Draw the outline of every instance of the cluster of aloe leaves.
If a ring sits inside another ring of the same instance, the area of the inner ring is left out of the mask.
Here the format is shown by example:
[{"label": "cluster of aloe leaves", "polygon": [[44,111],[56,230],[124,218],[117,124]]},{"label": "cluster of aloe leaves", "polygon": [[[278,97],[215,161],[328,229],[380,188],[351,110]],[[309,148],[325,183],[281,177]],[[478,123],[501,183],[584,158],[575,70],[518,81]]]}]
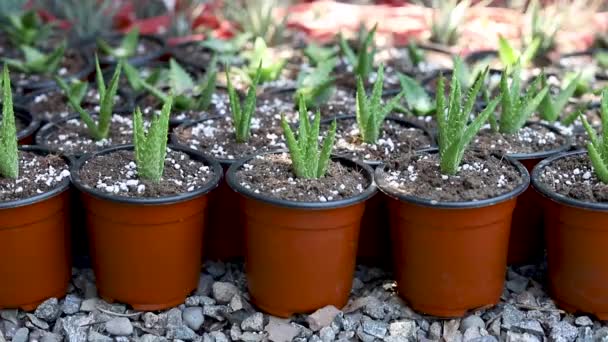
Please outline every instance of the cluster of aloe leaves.
[{"label": "cluster of aloe leaves", "polygon": [[602,93],[601,109],[602,130],[600,138],[591,126],[584,115],[580,112],[579,116],[589,137],[589,141],[587,144],[588,155],[592,163],[596,175],[601,182],[608,184],[608,89],[604,89]]},{"label": "cluster of aloe leaves", "polygon": [[366,81],[373,67],[374,58],[377,51],[377,48],[374,43],[374,38],[377,27],[377,23],[370,31],[366,31],[365,26],[361,25],[358,37],[358,44],[356,54],[342,34],[338,35],[340,49],[343,55],[354,70],[356,76]]},{"label": "cluster of aloe leaves", "polygon": [[11,86],[8,67],[5,63],[3,68],[1,88],[2,92],[2,116],[0,124],[0,176],[12,179],[18,178],[19,174],[19,157],[17,136]]},{"label": "cluster of aloe leaves", "polygon": [[260,82],[262,70],[260,63],[253,81],[248,90],[247,94],[243,103],[242,104],[236,91],[233,86],[229,76],[229,69],[226,70],[227,83],[230,106],[233,122],[235,129],[235,138],[238,143],[244,143],[248,141],[250,137],[251,121],[255,112],[256,102],[256,89],[259,82]]},{"label": "cluster of aloe leaves", "polygon": [[118,46],[114,47],[104,39],[98,37],[97,44],[100,51],[104,54],[118,59],[122,59],[131,57],[136,54],[139,40],[139,31],[136,27],[127,33],[121,40]]}]

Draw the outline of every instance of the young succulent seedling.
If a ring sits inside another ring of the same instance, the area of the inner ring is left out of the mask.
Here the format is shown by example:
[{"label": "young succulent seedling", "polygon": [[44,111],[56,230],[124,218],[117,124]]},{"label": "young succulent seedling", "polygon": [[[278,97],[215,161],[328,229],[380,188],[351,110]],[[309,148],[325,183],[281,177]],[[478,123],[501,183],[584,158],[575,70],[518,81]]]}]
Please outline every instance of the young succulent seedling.
[{"label": "young succulent seedling", "polygon": [[457,1],[459,0],[439,0],[437,1],[433,1],[433,8],[437,8],[437,11],[434,13],[431,24],[431,41],[437,43],[450,46],[457,43],[460,33],[460,29],[466,17],[467,12],[471,6],[471,0]]},{"label": "young succulent seedling", "polygon": [[471,141],[486,121],[493,113],[499,101],[499,98],[490,101],[486,107],[471,123],[467,125],[478,94],[487,74],[487,69],[477,79],[469,90],[464,103],[462,102],[460,82],[455,74],[452,75],[450,86],[451,87],[449,96],[446,103],[444,91],[445,91],[444,78],[442,74],[439,78],[436,95],[439,151],[440,159],[440,169],[443,174],[456,174],[467,147]]},{"label": "young succulent seedling", "polygon": [[248,62],[247,70],[246,71],[249,78],[251,81],[260,70],[260,82],[264,83],[278,79],[287,61],[283,59],[278,59],[273,56],[272,55],[265,42],[262,38],[258,37],[254,42],[253,50],[246,55]]},{"label": "young succulent seedling", "polygon": [[[538,76],[522,97],[521,90],[521,67],[518,63],[510,73],[507,69],[503,70],[500,84],[501,94],[501,108],[500,121],[497,127],[501,133],[508,134],[516,134],[525,124],[528,119],[536,110],[548,92],[548,87],[544,87],[539,92],[538,87],[542,79]],[[511,85],[509,86],[508,82],[509,76],[511,79]]]},{"label": "young succulent seedling", "polygon": [[252,39],[252,33],[241,33],[230,39],[220,39],[210,36],[200,43],[201,46],[210,50],[211,50],[220,62],[227,65],[232,64],[238,57],[239,52],[243,50],[248,41]]},{"label": "young succulent seedling", "polygon": [[250,136],[251,121],[256,108],[256,89],[261,77],[261,62],[258,68],[258,70],[253,80],[253,82],[249,87],[244,103],[241,104],[239,97],[230,80],[228,68],[226,71],[227,84],[230,106],[233,122],[235,129],[235,138],[238,143],[243,143],[247,142]]},{"label": "young succulent seedling", "polygon": [[30,10],[22,13],[18,12],[6,15],[0,22],[0,31],[7,35],[10,40],[14,45],[19,46],[24,45],[33,46],[38,42],[43,41],[50,35],[52,26],[51,24],[43,24],[36,11]]},{"label": "young succulent seedling", "polygon": [[372,69],[375,56],[377,49],[374,43],[374,38],[377,27],[376,23],[369,32],[365,32],[363,25],[359,35],[359,44],[357,53],[355,53],[341,33],[339,36],[339,43],[342,53],[348,62],[354,69],[355,75],[365,80],[367,80]]},{"label": "young succulent seedling", "polygon": [[499,47],[498,51],[500,60],[503,66],[508,67],[513,66],[518,63],[520,63],[524,66],[528,65],[538,54],[541,42],[541,39],[537,37],[530,42],[523,50],[519,50],[514,46],[505,38],[501,34],[499,37]]},{"label": "young succulent seedling", "polygon": [[[549,92],[548,92],[541,102],[538,108],[541,118],[548,122],[554,122],[560,118],[562,112],[575,92],[580,78],[580,74],[573,79],[569,81],[564,89],[560,90],[560,92],[554,96]],[[540,75],[541,79],[540,85],[545,88],[548,88],[547,79],[546,75],[544,73]]]},{"label": "young succulent seedling", "polygon": [[275,45],[282,42],[285,37],[285,31],[289,15],[283,15],[281,21],[277,20],[274,9],[281,4],[279,0],[250,0],[242,2],[236,1],[226,1],[224,4],[224,15],[230,22],[235,23],[240,32],[252,33],[254,37],[260,37],[270,44]]},{"label": "young succulent seedling", "polygon": [[356,104],[356,119],[360,132],[362,140],[366,143],[375,144],[379,138],[381,129],[386,116],[392,112],[397,106],[404,92],[403,91],[384,104],[382,98],[384,73],[382,64],[380,66],[377,73],[377,78],[374,84],[371,95],[367,96],[363,83],[362,77],[358,77],[357,81]]},{"label": "young succulent seedling", "polygon": [[139,107],[135,109],[133,120],[133,138],[135,154],[135,158],[138,176],[142,179],[157,183],[161,180],[164,170],[168,130],[170,114],[173,101],[172,97],[169,97],[162,107],[160,115],[154,115],[146,134],[144,126],[143,117]]},{"label": "young succulent seedling", "polygon": [[336,120],[332,122],[327,135],[322,144],[321,150],[319,150],[320,111],[317,110],[312,125],[310,121],[304,98],[300,96],[299,105],[299,121],[298,134],[297,138],[283,115],[281,123],[292,162],[292,168],[295,174],[298,178],[317,179],[325,176],[335,139],[336,129]]},{"label": "young succulent seedling", "polygon": [[526,10],[525,17],[528,22],[529,31],[524,32],[522,36],[522,44],[530,46],[534,44],[535,41],[538,41],[538,46],[536,55],[544,55],[555,47],[556,41],[556,36],[562,25],[564,12],[565,10],[554,13],[548,11],[548,6],[543,10],[538,0],[531,0]]},{"label": "young succulent seedling", "polygon": [[413,78],[403,74],[399,74],[399,78],[403,94],[407,105],[406,112],[422,116],[427,115],[435,110],[435,104],[434,102],[421,84]]},{"label": "young succulent seedling", "polygon": [[5,63],[3,68],[2,79],[2,110],[2,115],[0,125],[0,176],[11,179],[16,179],[19,174],[19,167],[18,144],[15,119],[13,105],[12,93],[8,67]]},{"label": "young succulent seedling", "polygon": [[332,59],[337,55],[338,50],[335,46],[325,47],[316,44],[313,42],[308,44],[304,50],[304,54],[309,60],[311,65],[318,65],[323,62],[327,60]]},{"label": "young succulent seedling", "polygon": [[302,70],[298,76],[297,83],[297,90],[294,95],[294,100],[303,99],[307,107],[318,107],[329,99],[332,95],[335,89],[334,84],[334,79],[331,75],[334,68],[337,63],[337,59],[333,58],[321,62],[315,67],[309,70]]},{"label": "young succulent seedling", "polygon": [[601,109],[602,129],[602,136],[598,138],[598,136],[585,117],[582,113],[579,116],[588,134],[590,140],[587,144],[588,155],[591,161],[597,177],[603,183],[608,184],[608,89],[604,89],[602,93]]},{"label": "young succulent seedling", "polygon": [[117,93],[118,85],[122,67],[122,62],[118,63],[111,80],[107,88],[103,77],[97,56],[96,57],[96,79],[98,91],[100,98],[100,107],[99,111],[98,122],[95,122],[92,115],[81,107],[82,97],[76,96],[81,93],[73,93],[70,86],[63,80],[56,77],[55,80],[66,95],[70,106],[79,114],[81,119],[87,126],[90,136],[97,141],[105,139],[109,134],[113,112],[115,97]]},{"label": "young succulent seedling", "polygon": [[124,68],[127,79],[134,89],[144,89],[163,102],[167,102],[169,96],[173,97],[173,107],[177,110],[207,110],[211,102],[212,96],[216,89],[216,79],[217,71],[215,57],[211,62],[205,75],[200,82],[195,82],[188,72],[177,62],[171,58],[169,62],[169,69],[167,74],[169,90],[169,94],[163,91],[153,83],[160,81],[160,73],[154,73],[145,79],[141,78],[138,71],[130,65],[125,64]]},{"label": "young succulent seedling", "polygon": [[66,46],[66,42],[64,42],[51,52],[47,54],[44,53],[35,48],[25,45],[20,47],[24,56],[24,60],[13,59],[9,58],[2,58],[2,60],[12,68],[24,73],[31,74],[54,74],[58,68],[63,58]]},{"label": "young succulent seedling", "polygon": [[411,42],[408,42],[407,47],[408,57],[414,67],[418,67],[421,63],[425,61],[425,54],[423,50],[419,48],[417,44],[413,41],[409,41]]},{"label": "young succulent seedling", "polygon": [[97,44],[100,50],[106,55],[112,56],[118,59],[123,58],[128,58],[136,55],[139,38],[139,30],[136,28],[134,28],[125,35],[122,39],[120,43],[117,47],[113,47],[112,45],[101,38],[97,40]]}]

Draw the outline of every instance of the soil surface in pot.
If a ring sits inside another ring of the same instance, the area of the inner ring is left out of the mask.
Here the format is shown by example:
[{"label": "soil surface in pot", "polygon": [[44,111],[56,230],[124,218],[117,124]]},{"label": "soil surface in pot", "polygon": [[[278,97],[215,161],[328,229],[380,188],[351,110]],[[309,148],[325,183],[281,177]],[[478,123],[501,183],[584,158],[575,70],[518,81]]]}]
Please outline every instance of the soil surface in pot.
[{"label": "soil surface in pot", "polygon": [[236,173],[237,178],[242,186],[257,193],[273,198],[292,201],[309,202],[324,202],[340,200],[352,197],[361,193],[370,185],[370,181],[361,171],[344,166],[338,162],[330,161],[328,167],[326,175],[318,179],[298,179],[292,169],[291,161],[287,153],[258,155],[246,163]]},{"label": "soil surface in pot", "polygon": [[[217,89],[215,93],[212,96],[211,103],[207,111],[192,110],[177,112],[173,109],[171,120],[187,121],[195,121],[210,116],[230,114],[230,105],[227,91],[222,89]],[[162,107],[162,102],[151,94],[147,94],[139,99],[138,104],[145,115],[159,109]]]},{"label": "soil surface in pot", "polygon": [[45,145],[54,150],[62,152],[66,154],[80,154],[98,151],[107,147],[111,146],[131,143],[133,131],[133,123],[131,118],[117,114],[113,114],[112,121],[108,137],[104,140],[96,141],[90,137],[89,131],[86,125],[80,118],[76,118],[65,121],[58,122],[53,124],[54,128],[44,137],[44,141],[37,142]]},{"label": "soil surface in pot", "polygon": [[396,192],[404,195],[442,202],[471,201],[493,198],[511,191],[522,183],[522,176],[517,168],[507,161],[490,154],[469,151],[465,153],[463,160],[456,175],[445,175],[441,173],[439,165],[439,154],[407,154],[397,160],[392,161],[387,164],[385,178],[382,180]]},{"label": "soil surface in pot", "polygon": [[185,153],[168,149],[165,161],[165,167],[163,176],[160,182],[156,183],[138,178],[137,167],[135,163],[135,156],[133,151],[121,150],[93,157],[84,164],[79,172],[82,183],[87,187],[111,194],[128,197],[135,197],[152,198],[172,196],[194,191],[202,187],[213,178],[213,170],[202,162],[191,159],[189,155]]},{"label": "soil surface in pot", "polygon": [[381,161],[390,159],[419,149],[431,147],[432,141],[425,131],[421,129],[407,126],[403,123],[391,120],[385,120],[381,129],[380,136],[376,144],[369,144],[362,141],[356,119],[352,118],[348,119],[340,119],[337,123],[336,139],[334,153],[338,155],[342,155],[361,160],[366,160]]},{"label": "soil surface in pot", "polygon": [[69,167],[63,158],[53,155],[49,155],[43,156],[31,152],[19,151],[19,176],[16,180],[0,177],[0,201],[10,201],[24,199],[47,192],[53,189],[66,178],[70,176]]},{"label": "soil surface in pot", "polygon": [[332,117],[339,116],[355,115],[356,111],[356,100],[354,91],[346,88],[336,87],[336,89],[330,98],[325,103],[320,106],[321,116],[324,118],[328,118]]},{"label": "soil surface in pot", "polygon": [[[62,91],[56,88],[52,88],[34,97],[32,102],[28,103],[32,115],[47,121],[51,121],[67,117],[75,112],[69,104],[67,98]],[[99,92],[95,89],[89,89],[81,105],[84,110],[91,111],[99,111]],[[114,98],[116,107],[122,107],[126,104],[126,100],[118,93]]]},{"label": "soil surface in pot", "polygon": [[176,128],[173,133],[179,144],[192,148],[222,159],[238,159],[245,156],[262,152],[286,148],[282,130],[277,118],[265,116],[253,116],[251,123],[251,135],[249,140],[245,143],[238,143],[235,138],[235,132],[231,115],[202,121],[190,126]]},{"label": "soil surface in pot", "polygon": [[180,63],[189,64],[197,67],[201,67],[206,66],[211,62],[214,52],[208,48],[196,43],[190,43],[186,44],[183,44],[172,47],[173,53],[180,61]]},{"label": "soil surface in pot", "polygon": [[520,129],[516,134],[505,134],[493,131],[489,128],[482,129],[473,141],[471,148],[508,154],[514,153],[523,154],[540,152],[553,150],[565,145],[568,140],[563,136],[542,125],[532,123]]},{"label": "soil surface in pot", "polygon": [[[57,76],[62,77],[67,77],[75,75],[84,69],[87,64],[85,59],[80,53],[73,49],[67,49],[63,58],[56,72]],[[30,84],[52,80],[53,75],[37,74],[26,74],[15,69],[11,71],[11,82],[15,84],[19,88],[23,87]]]},{"label": "soil surface in pot", "polygon": [[386,49],[377,52],[376,57],[383,62],[389,67],[393,68],[397,72],[406,73],[414,75],[420,80],[424,77],[426,73],[432,72],[441,69],[453,69],[453,60],[451,55],[430,50],[420,49],[424,55],[424,60],[418,65],[415,67],[410,59],[410,55],[407,47],[394,47]]},{"label": "soil surface in pot", "polygon": [[[158,42],[151,39],[147,39],[144,37],[140,36],[138,42],[137,48],[134,56],[130,56],[129,59],[131,59],[146,56],[147,54],[154,53],[163,47]],[[113,37],[110,39],[106,39],[106,42],[113,48],[118,47],[119,43],[122,38],[122,36],[118,37]],[[103,55],[103,59],[104,58],[109,61],[116,61],[116,57],[109,55]]]},{"label": "soil surface in pot", "polygon": [[595,173],[591,162],[586,153],[581,154],[572,155],[557,159],[544,167],[540,175],[540,181],[553,191],[564,196],[587,202],[604,203],[608,203],[608,185],[601,182],[597,177]]}]

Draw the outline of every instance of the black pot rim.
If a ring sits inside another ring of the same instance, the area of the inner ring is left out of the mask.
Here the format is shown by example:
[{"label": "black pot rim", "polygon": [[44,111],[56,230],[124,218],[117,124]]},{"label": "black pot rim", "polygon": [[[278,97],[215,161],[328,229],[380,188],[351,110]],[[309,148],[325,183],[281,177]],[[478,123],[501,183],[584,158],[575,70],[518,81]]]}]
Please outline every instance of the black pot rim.
[{"label": "black pot rim", "polygon": [[[414,122],[403,118],[395,117],[391,116],[387,116],[384,120],[394,121],[405,126],[422,130],[431,140],[431,146],[424,148],[420,150],[425,150],[431,148],[436,147],[437,142],[434,135],[429,130]],[[356,120],[356,115],[340,115],[334,117],[323,119],[321,121],[321,125],[326,125],[331,123],[335,119],[336,121],[354,119]],[[381,160],[367,160],[363,159],[362,162],[368,165],[375,167],[380,165],[385,162]],[[336,156],[348,159],[352,159],[345,154],[334,153]]]},{"label": "black pot rim", "polygon": [[368,187],[361,193],[355,196],[342,200],[322,202],[301,202],[284,200],[276,198],[272,198],[245,188],[238,182],[236,175],[236,171],[240,169],[245,163],[258,156],[271,154],[288,153],[285,151],[274,151],[261,153],[245,158],[236,161],[231,165],[226,174],[226,181],[232,190],[246,197],[276,206],[288,208],[317,210],[332,209],[340,208],[350,206],[364,201],[370,198],[376,193],[377,189],[374,179],[372,167],[362,162],[338,156],[332,155],[331,159],[350,166],[359,168],[366,173],[370,183]]},{"label": "black pot rim", "polygon": [[[0,200],[0,210],[4,209],[8,209],[26,206],[38,203],[56,196],[68,190],[71,183],[70,177],[67,177],[59,183],[52,190],[23,199],[1,202]],[[18,147],[20,151],[26,151],[44,155],[53,154],[53,151],[40,146],[30,145],[23,145]],[[71,159],[64,156],[59,156],[63,158],[67,165],[69,170],[73,162]]]},{"label": "black pot rim", "polygon": [[[85,152],[79,153],[67,153],[63,151],[58,150],[51,147],[47,144],[45,138],[51,133],[55,126],[61,123],[74,119],[82,120],[79,114],[73,113],[66,117],[57,119],[46,123],[39,129],[34,138],[35,144],[43,147],[56,154],[63,155],[70,157],[79,158],[85,155],[90,153]],[[114,110],[112,114],[130,114],[132,111],[124,111]]]},{"label": "black pot rim", "polygon": [[15,116],[27,122],[29,124],[25,128],[17,132],[17,139],[20,140],[29,136],[33,136],[33,135],[39,128],[41,124],[40,120],[37,117],[33,116],[31,112],[26,108],[20,105],[13,105]]},{"label": "black pot rim", "polygon": [[202,187],[193,191],[177,195],[154,198],[147,198],[129,197],[121,196],[105,193],[96,189],[86,187],[82,182],[79,176],[79,171],[87,161],[100,155],[103,155],[122,150],[134,150],[134,145],[123,145],[113,146],[94,153],[86,154],[74,162],[70,169],[72,183],[80,192],[85,193],[100,199],[118,203],[122,203],[136,205],[164,205],[177,203],[189,200],[206,194],[210,192],[218,186],[223,175],[222,168],[216,161],[197,151],[182,146],[170,145],[166,146],[173,150],[185,153],[199,161],[201,161],[212,168],[214,173],[212,179]]},{"label": "black pot rim", "polygon": [[[161,57],[167,52],[167,48],[164,40],[156,35],[140,34],[138,40],[146,40],[155,44],[158,45],[158,49],[146,53],[142,55],[138,55],[130,57],[127,59],[129,63],[134,66],[140,66],[144,65]],[[112,32],[112,33],[100,36],[99,39],[118,39],[124,37],[125,33],[116,32]],[[100,63],[108,65],[114,65],[118,63],[116,59],[105,56],[100,55]],[[96,39],[92,44],[97,44]]]},{"label": "black pot rim", "polygon": [[508,153],[507,156],[518,160],[544,159],[546,158],[569,150],[572,144],[572,136],[566,135],[561,132],[557,127],[541,122],[527,122],[526,125],[537,124],[535,125],[540,125],[565,138],[566,139],[565,143],[561,146],[550,150],[530,153]]},{"label": "black pot rim", "polygon": [[551,190],[543,183],[540,180],[540,174],[545,167],[559,159],[583,154],[587,154],[587,151],[583,149],[559,154],[543,160],[536,165],[532,172],[531,181],[532,186],[545,197],[563,205],[589,210],[602,211],[608,211],[608,203],[595,203],[587,202],[575,199],[562,195]]},{"label": "black pot rim", "polygon": [[[79,51],[78,54],[82,57],[85,62],[83,68],[72,75],[68,75],[62,76],[62,79],[66,81],[73,79],[84,80],[94,71],[95,67],[92,57],[82,51]],[[34,91],[41,90],[57,86],[54,79],[51,78],[31,83],[28,83],[20,87],[27,91],[25,92],[24,97],[30,93]],[[72,47],[76,49],[78,47]]]},{"label": "black pot rim", "polygon": [[[425,199],[419,197],[402,194],[395,191],[390,191],[391,188],[383,184],[383,179],[385,164],[375,169],[374,179],[380,191],[392,198],[422,206],[443,209],[471,209],[491,206],[515,198],[526,190],[530,183],[530,176],[526,168],[517,160],[511,157],[505,156],[503,158],[509,161],[521,174],[523,179],[522,183],[512,190],[508,192],[492,198],[474,201],[468,201],[444,202]],[[417,154],[424,153],[438,153],[439,149],[430,149],[417,152]]]}]

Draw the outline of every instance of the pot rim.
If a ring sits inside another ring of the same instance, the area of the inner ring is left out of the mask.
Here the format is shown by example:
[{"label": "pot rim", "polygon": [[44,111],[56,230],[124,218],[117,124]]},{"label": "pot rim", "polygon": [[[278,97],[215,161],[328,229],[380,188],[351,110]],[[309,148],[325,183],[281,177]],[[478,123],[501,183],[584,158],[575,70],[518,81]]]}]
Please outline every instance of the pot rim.
[{"label": "pot rim", "polygon": [[[522,183],[512,190],[508,192],[492,198],[474,201],[456,201],[452,202],[442,201],[436,201],[399,193],[390,187],[383,184],[385,183],[383,179],[385,174],[384,170],[387,165],[382,165],[375,170],[374,176],[378,189],[390,197],[398,200],[415,204],[420,206],[444,209],[471,209],[485,207],[493,205],[515,198],[526,190],[530,183],[530,176],[526,168],[517,160],[508,156],[501,157],[509,161],[519,172],[522,177]],[[439,153],[438,148],[417,151],[416,154],[427,153]]]},{"label": "pot rim", "polygon": [[[388,116],[383,120],[393,121],[403,125],[407,127],[414,128],[421,130],[430,138],[431,142],[431,146],[417,150],[421,151],[436,147],[437,145],[437,140],[434,135],[427,129],[415,122],[399,117]],[[356,115],[340,115],[320,120],[320,125],[326,125],[331,123],[335,119],[336,121],[352,119],[356,119]],[[366,164],[375,167],[380,165],[385,162],[382,160],[370,160],[362,159],[361,161]],[[351,159],[345,154],[332,153],[333,155],[347,159]]]},{"label": "pot rim", "polygon": [[226,174],[226,181],[232,190],[246,197],[272,205],[286,208],[318,210],[335,209],[349,206],[363,202],[373,196],[377,190],[373,175],[373,169],[368,165],[360,161],[350,159],[334,155],[331,156],[331,160],[354,167],[358,167],[366,173],[370,183],[368,187],[361,193],[349,198],[340,200],[324,202],[301,202],[272,198],[253,191],[242,186],[237,179],[236,172],[241,166],[255,157],[270,154],[287,153],[287,151],[275,151],[261,153],[245,158],[236,161],[231,165]]},{"label": "pot rim", "polygon": [[41,121],[36,117],[24,106],[17,104],[13,105],[15,117],[20,118],[28,122],[27,127],[17,132],[17,139],[20,140],[29,136],[33,136],[36,131],[40,127]]},{"label": "pot rim", "polygon": [[213,169],[213,178],[200,188],[193,191],[176,195],[154,198],[126,197],[105,193],[96,189],[85,187],[80,178],[79,173],[84,164],[89,160],[101,155],[107,154],[121,150],[134,150],[134,144],[127,145],[122,145],[114,146],[101,150],[97,152],[84,155],[73,163],[70,169],[70,177],[75,187],[80,191],[106,201],[136,205],[164,205],[177,203],[185,201],[207,194],[218,186],[223,175],[222,169],[218,162],[197,151],[182,146],[170,144],[167,147],[187,154],[195,160],[202,161],[207,165]]},{"label": "pot rim", "polygon": [[[61,182],[57,184],[55,188],[46,192],[32,196],[27,198],[9,201],[4,202],[0,201],[0,210],[9,209],[26,206],[38,203],[51,198],[68,190],[71,183],[70,177],[65,177]],[[19,147],[19,151],[23,151],[32,152],[45,155],[54,154],[54,152],[44,147],[33,145],[23,145]],[[67,157],[59,155],[66,163],[69,171],[73,163],[71,159]]]},{"label": "pot rim", "polygon": [[587,151],[583,149],[559,154],[543,160],[536,165],[531,174],[531,185],[544,196],[560,204],[583,209],[601,211],[608,211],[608,203],[593,203],[571,198],[555,192],[551,190],[544,184],[540,180],[540,173],[546,166],[559,159],[576,155],[587,154]]}]

